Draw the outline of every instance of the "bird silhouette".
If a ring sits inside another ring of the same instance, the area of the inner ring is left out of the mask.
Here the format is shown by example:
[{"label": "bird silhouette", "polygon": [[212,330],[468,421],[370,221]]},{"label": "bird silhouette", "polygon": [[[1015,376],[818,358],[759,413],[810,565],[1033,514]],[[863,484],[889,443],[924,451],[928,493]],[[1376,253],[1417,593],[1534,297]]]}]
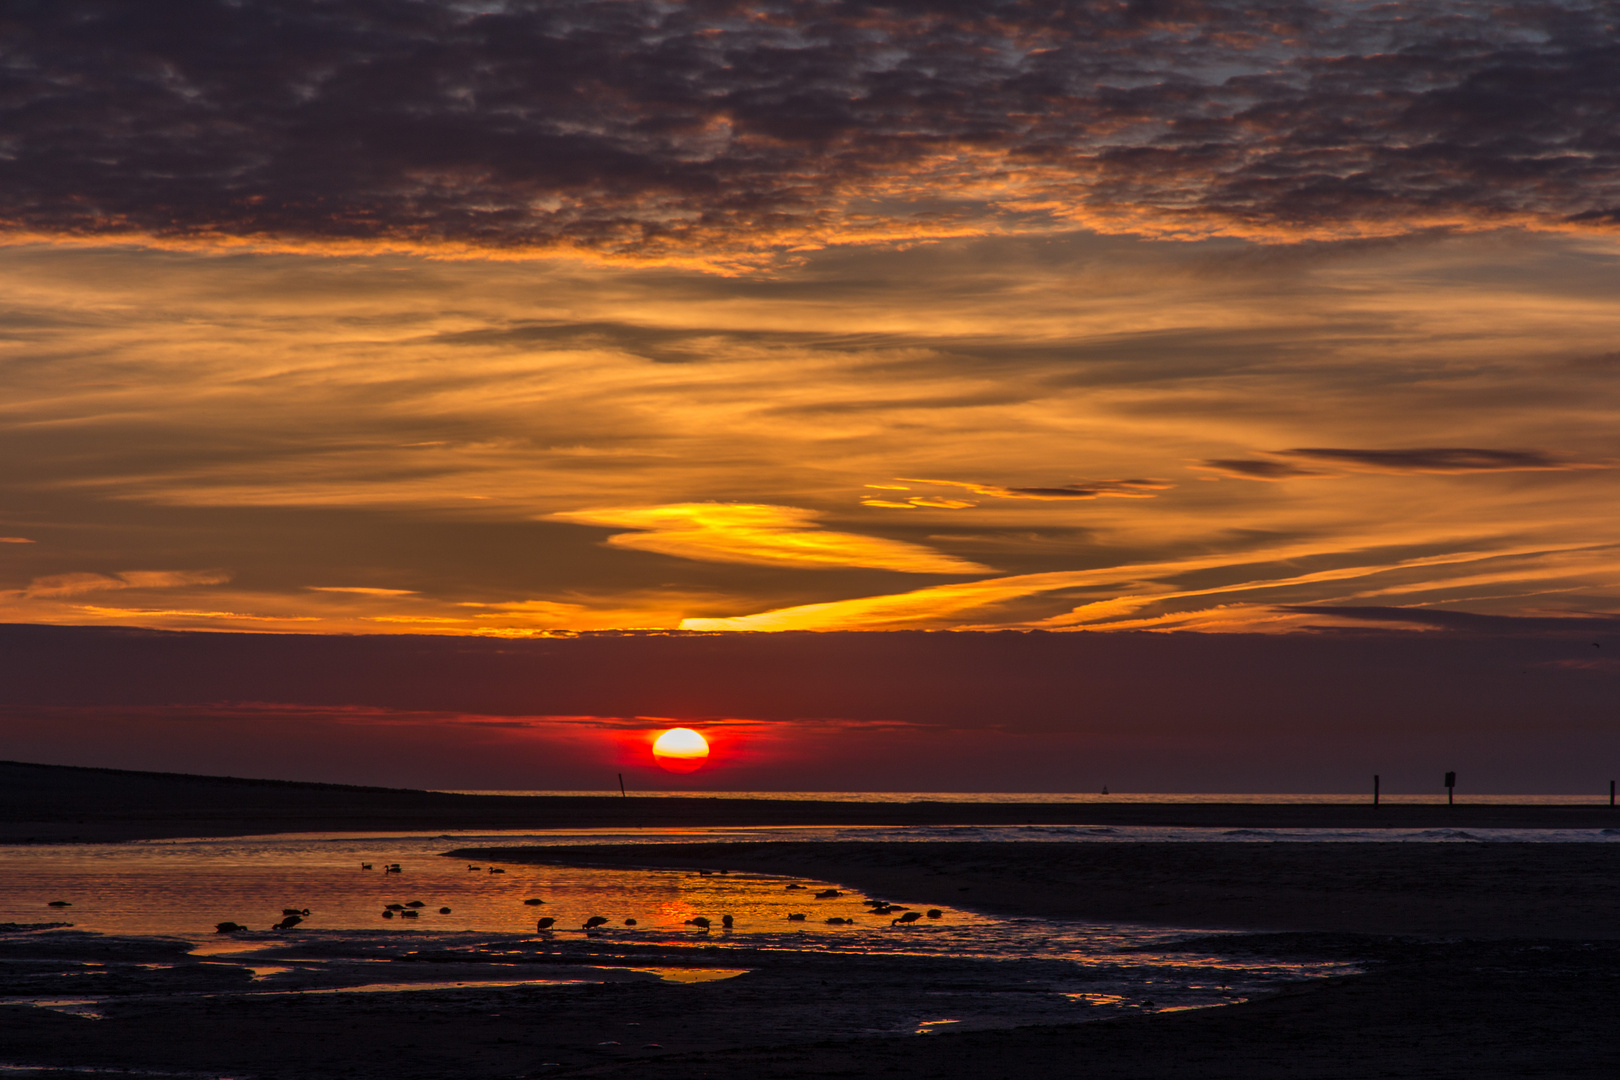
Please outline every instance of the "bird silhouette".
[{"label": "bird silhouette", "polygon": [[549,930],[555,924],[556,920],[554,917],[546,917],[538,920],[537,929],[541,931]]},{"label": "bird silhouette", "polygon": [[816,893],[814,898],[821,899],[828,899],[840,897],[842,894],[838,889],[828,889]]},{"label": "bird silhouette", "polygon": [[302,922],[304,920],[298,915],[294,914],[290,914],[272,927],[272,929],[280,931],[291,929]]},{"label": "bird silhouette", "polygon": [[452,913],[452,909],[448,907],[442,907],[438,910],[440,914],[448,914]]},{"label": "bird silhouette", "polygon": [[891,921],[891,925],[899,924],[908,925],[917,921],[922,918],[922,914],[914,911],[909,911],[895,919]]},{"label": "bird silhouette", "polygon": [[701,916],[697,916],[687,921],[687,924],[698,926],[705,932],[709,931],[712,924],[708,918]]},{"label": "bird silhouette", "polygon": [[732,929],[734,922],[733,915],[727,914],[722,916],[722,926],[727,929]]},{"label": "bird silhouette", "polygon": [[590,930],[607,923],[609,921],[606,917],[600,916],[590,916],[583,925],[581,929]]},{"label": "bird silhouette", "polygon": [[534,898],[524,899],[523,903],[528,906],[537,906],[545,903],[544,899]]},{"label": "bird silhouette", "polygon": [[943,913],[941,909],[928,909],[926,913],[926,917],[932,919],[937,919],[942,917]]}]

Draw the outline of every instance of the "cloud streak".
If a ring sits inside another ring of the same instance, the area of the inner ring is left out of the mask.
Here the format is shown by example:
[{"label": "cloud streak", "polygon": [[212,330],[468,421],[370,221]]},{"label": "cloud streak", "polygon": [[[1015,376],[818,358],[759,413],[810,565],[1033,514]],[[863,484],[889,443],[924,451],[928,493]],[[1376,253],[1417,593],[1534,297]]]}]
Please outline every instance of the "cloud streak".
[{"label": "cloud streak", "polygon": [[598,2],[410,3],[381,10],[361,0],[194,0],[177,4],[34,5],[9,19],[0,218],[16,235],[149,237],[171,242],[562,251],[721,263],[834,244],[1084,227],[1174,235],[1239,235],[1269,239],[1402,234],[1433,227],[1613,228],[1620,185],[1620,79],[1614,14],[1607,5],[1449,2],[1397,5],[1181,0],[1169,4],[837,2]]},{"label": "cloud streak", "polygon": [[[1302,448],[1270,452],[1270,459],[1203,459],[1195,467],[1234,478],[1271,481],[1341,475],[1343,470],[1389,474],[1441,474],[1460,475],[1481,473],[1562,471],[1614,468],[1614,462],[1581,460],[1537,450],[1511,450],[1458,447],[1429,447],[1394,449]],[[1299,460],[1328,468],[1311,468],[1294,463]]]},{"label": "cloud streak", "polygon": [[758,504],[690,503],[640,508],[609,508],[558,513],[554,517],[579,523],[623,527],[639,530],[608,537],[611,546],[703,561],[819,569],[855,567],[930,574],[984,573],[988,567],[906,542],[823,529],[814,524],[819,513],[798,508]]}]

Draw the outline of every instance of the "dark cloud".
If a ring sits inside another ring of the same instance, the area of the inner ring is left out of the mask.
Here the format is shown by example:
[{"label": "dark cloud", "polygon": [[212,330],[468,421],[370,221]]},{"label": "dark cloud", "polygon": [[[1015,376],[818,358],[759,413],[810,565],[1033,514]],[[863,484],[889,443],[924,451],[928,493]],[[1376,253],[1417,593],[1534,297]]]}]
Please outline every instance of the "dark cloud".
[{"label": "dark cloud", "polygon": [[1442,447],[1377,450],[1321,448],[1298,448],[1282,452],[1287,456],[1341,465],[1360,470],[1397,473],[1459,473],[1525,471],[1555,471],[1608,467],[1601,463],[1578,461],[1538,451]]},{"label": "dark cloud", "polygon": [[1620,617],[1604,615],[1537,616],[1495,615],[1427,608],[1405,608],[1376,606],[1284,605],[1275,610],[1298,614],[1330,616],[1335,619],[1371,623],[1399,624],[1478,635],[1536,635],[1551,639],[1610,640],[1620,632]]},{"label": "dark cloud", "polygon": [[1306,477],[1314,477],[1326,475],[1320,471],[1307,469],[1282,461],[1255,459],[1205,459],[1198,463],[1198,467],[1236,478],[1270,481]]},{"label": "dark cloud", "polygon": [[1613,4],[1448,2],[1368,5],[1220,0],[1096,3],[797,0],[386,2],[379,0],[177,0],[159,5],[123,0],[12,0],[0,22],[0,221],[23,233],[415,243],[718,257],[730,252],[996,228],[997,220],[1273,236],[1390,234],[1432,226],[1535,222],[1606,227],[1620,219],[1620,38]]},{"label": "dark cloud", "polygon": [[947,485],[963,488],[983,497],[1044,500],[1086,500],[1104,497],[1151,498],[1161,491],[1173,488],[1173,484],[1167,481],[1147,478],[1081,482],[1049,487],[1012,487],[974,482],[903,477],[897,479],[913,483]]}]

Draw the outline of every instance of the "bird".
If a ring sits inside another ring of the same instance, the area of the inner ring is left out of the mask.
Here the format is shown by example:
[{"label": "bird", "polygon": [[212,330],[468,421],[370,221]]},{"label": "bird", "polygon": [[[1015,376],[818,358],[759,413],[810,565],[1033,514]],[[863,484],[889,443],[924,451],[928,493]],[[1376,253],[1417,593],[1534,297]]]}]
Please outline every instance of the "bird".
[{"label": "bird", "polygon": [[816,893],[814,898],[821,899],[828,899],[840,897],[842,894],[838,889],[828,889]]},{"label": "bird", "polygon": [[469,872],[470,871],[478,871],[484,868],[476,865],[469,864],[467,868]]},{"label": "bird", "polygon": [[371,863],[361,863],[361,870],[371,870],[373,867]]},{"label": "bird", "polygon": [[408,903],[404,906],[412,908],[420,908],[426,906],[421,900],[415,900]]},{"label": "bird", "polygon": [[404,911],[404,905],[396,903],[392,904],[386,905],[387,910],[395,912]]},{"label": "bird", "polygon": [[524,899],[523,903],[528,906],[537,906],[545,903],[544,899],[534,898]]},{"label": "bird", "polygon": [[545,917],[538,920],[537,929],[541,931],[545,931],[550,929],[555,924],[556,920],[554,917]]},{"label": "bird", "polygon": [[401,917],[408,918],[419,918],[419,911],[412,909],[407,909],[400,912]]},{"label": "bird", "polygon": [[290,914],[272,927],[272,929],[280,931],[290,929],[301,923],[304,920],[298,915],[294,914]]},{"label": "bird", "polygon": [[438,909],[440,914],[452,914],[452,909],[448,907],[442,907]]},{"label": "bird", "polygon": [[928,909],[926,913],[926,917],[932,919],[937,919],[942,917],[943,913],[941,909]]},{"label": "bird", "polygon": [[506,870],[499,868],[493,868],[493,867],[488,870],[488,873],[493,874],[504,874]]},{"label": "bird", "polygon": [[241,932],[249,929],[242,925],[232,921],[225,921],[216,924],[216,932],[221,934]]},{"label": "bird", "polygon": [[283,908],[281,914],[284,916],[309,916],[311,913],[310,909],[289,909]]},{"label": "bird", "polygon": [[846,918],[834,916],[826,919],[825,922],[830,925],[843,925],[852,923],[853,920]]},{"label": "bird", "polygon": [[791,913],[786,916],[788,921],[804,921],[808,918],[806,913]]},{"label": "bird", "polygon": [[62,908],[72,906],[70,902],[59,900],[49,902],[47,906],[58,908]]},{"label": "bird", "polygon": [[600,916],[591,916],[585,922],[582,928],[586,930],[591,930],[610,921],[606,917]]},{"label": "bird", "polygon": [[910,911],[891,921],[891,925],[899,924],[903,924],[907,925],[917,921],[922,918],[922,914],[914,911]]},{"label": "bird", "polygon": [[785,887],[788,890],[802,890],[808,888],[801,884],[790,884]]},{"label": "bird", "polygon": [[632,917],[624,920],[625,926],[635,926],[638,924],[638,920]]},{"label": "bird", "polygon": [[733,915],[727,914],[722,916],[722,926],[727,929],[733,928],[734,923]]},{"label": "bird", "polygon": [[700,927],[704,932],[708,932],[711,926],[711,920],[702,916],[697,916],[687,921],[687,924]]},{"label": "bird", "polygon": [[385,908],[382,912],[382,916],[386,919],[391,919],[395,917],[395,911]]}]

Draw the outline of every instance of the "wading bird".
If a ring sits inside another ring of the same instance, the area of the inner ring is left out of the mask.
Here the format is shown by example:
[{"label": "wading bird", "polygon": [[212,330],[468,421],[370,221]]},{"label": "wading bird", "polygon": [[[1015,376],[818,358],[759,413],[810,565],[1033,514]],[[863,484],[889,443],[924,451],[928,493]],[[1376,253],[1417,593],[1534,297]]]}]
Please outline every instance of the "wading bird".
[{"label": "wading bird", "polygon": [[537,929],[540,931],[545,931],[550,929],[555,924],[556,920],[554,917],[546,917],[538,920]]}]

